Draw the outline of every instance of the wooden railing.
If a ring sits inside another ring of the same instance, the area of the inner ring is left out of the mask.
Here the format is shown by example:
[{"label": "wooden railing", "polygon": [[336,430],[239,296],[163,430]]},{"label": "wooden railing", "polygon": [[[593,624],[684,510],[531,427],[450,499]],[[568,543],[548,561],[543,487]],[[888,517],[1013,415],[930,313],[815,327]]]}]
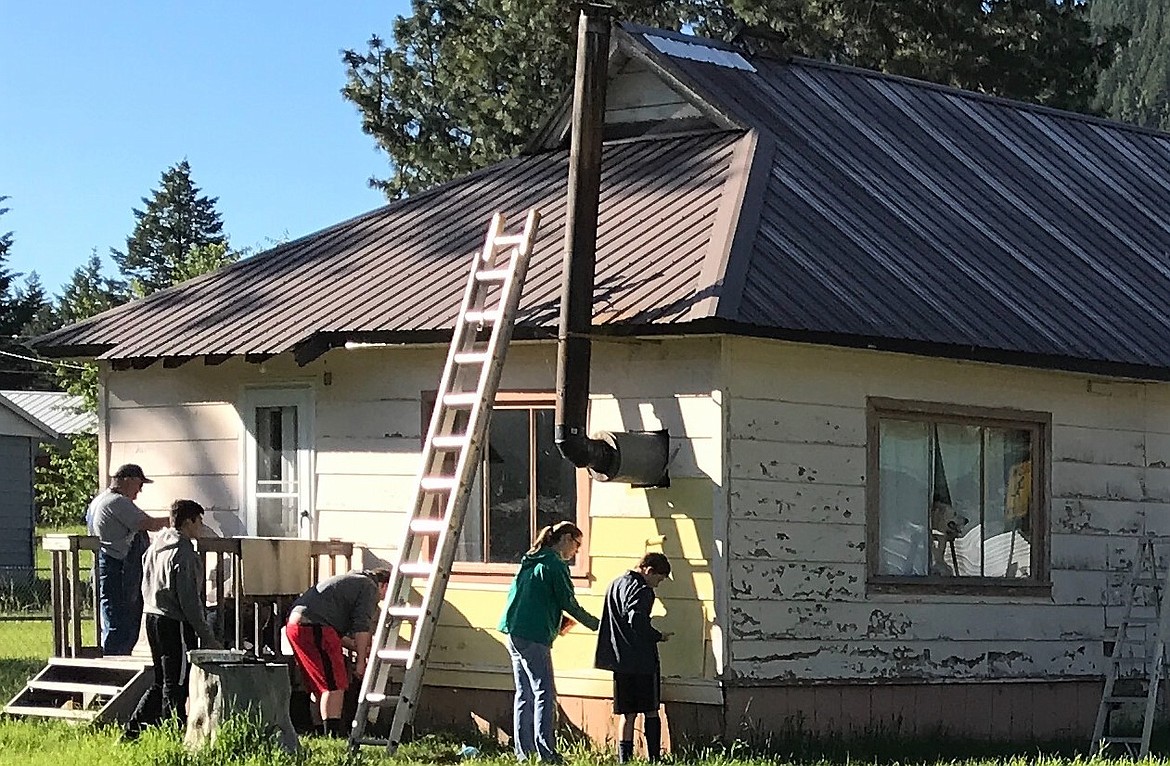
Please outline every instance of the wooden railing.
[{"label": "wooden railing", "polygon": [[[242,575],[241,538],[200,538],[195,541],[197,550],[204,557],[205,571],[213,573],[205,583],[205,602],[212,607],[212,629],[222,644],[258,654],[267,649],[280,654],[280,626],[288,608],[299,593],[251,596],[241,593]],[[81,568],[81,551],[91,551],[96,561],[99,540],[94,536],[52,534],[43,536],[43,547],[51,553],[53,653],[58,657],[100,657],[101,617],[96,574]],[[309,582],[315,582],[352,569],[353,544],[336,539],[309,541]],[[87,590],[91,593],[93,621],[92,643],[87,642],[83,629],[83,616]],[[91,578],[91,589],[83,588],[83,583]]]}]

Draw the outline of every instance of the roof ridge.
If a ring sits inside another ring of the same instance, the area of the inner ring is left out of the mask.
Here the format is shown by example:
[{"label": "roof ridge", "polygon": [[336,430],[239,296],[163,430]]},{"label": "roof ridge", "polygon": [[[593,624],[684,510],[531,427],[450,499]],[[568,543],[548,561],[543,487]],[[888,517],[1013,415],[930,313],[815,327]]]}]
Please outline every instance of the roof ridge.
[{"label": "roof ridge", "polygon": [[1057,117],[1061,117],[1156,137],[1170,139],[1170,132],[1163,131],[1109,118],[962,88],[955,86],[853,65],[831,62],[803,56],[781,57],[745,54],[751,59],[767,59],[786,66],[798,66],[835,71],[866,78],[895,82],[913,87],[948,93],[971,100],[987,102],[1016,109]]},{"label": "roof ridge", "polygon": [[[867,78],[901,83],[909,86],[948,93],[965,98],[1056,117],[1061,117],[1144,135],[1170,139],[1170,132],[1125,122],[1116,119],[967,89],[956,86],[849,64],[827,61],[797,54],[785,56],[753,52],[742,46],[714,38],[623,22],[620,26],[630,34],[652,34],[677,41],[694,43],[738,53],[750,62],[759,61],[771,61],[783,66],[801,66],[835,71]],[[671,55],[659,52],[663,56]]]}]

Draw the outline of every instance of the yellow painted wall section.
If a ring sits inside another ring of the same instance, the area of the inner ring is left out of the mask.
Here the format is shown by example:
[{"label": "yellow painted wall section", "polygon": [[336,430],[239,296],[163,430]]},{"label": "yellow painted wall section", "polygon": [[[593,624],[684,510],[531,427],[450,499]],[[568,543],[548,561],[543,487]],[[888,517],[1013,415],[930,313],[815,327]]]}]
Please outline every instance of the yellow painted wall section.
[{"label": "yellow painted wall section", "polygon": [[[653,619],[657,628],[675,634],[661,649],[665,698],[675,701],[707,701],[712,692],[700,682],[714,680],[716,671],[711,636],[715,605],[710,553],[713,542],[710,518],[691,518],[680,509],[701,508],[710,517],[710,486],[702,480],[680,479],[667,489],[635,490],[625,487],[594,485],[592,508],[597,511],[599,496],[627,513],[590,517],[590,582],[577,587],[577,598],[583,607],[598,617],[609,582],[630,568],[647,551],[663,551],[672,561],[672,578],[658,587]],[[503,635],[495,629],[505,604],[508,586],[455,581],[449,586],[430,661],[430,681],[476,688],[511,688],[511,672]],[[609,672],[592,669],[596,635],[580,625],[554,643],[554,662],[561,694],[608,697],[612,692]]]}]

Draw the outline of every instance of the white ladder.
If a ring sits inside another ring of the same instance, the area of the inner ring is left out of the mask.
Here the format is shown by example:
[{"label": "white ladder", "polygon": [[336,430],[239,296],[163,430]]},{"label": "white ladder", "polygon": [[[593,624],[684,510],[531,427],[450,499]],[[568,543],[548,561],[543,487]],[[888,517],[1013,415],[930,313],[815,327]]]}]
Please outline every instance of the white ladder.
[{"label": "white ladder", "polygon": [[[393,753],[416,711],[427,659],[481,453],[540,218],[539,211],[530,210],[521,234],[504,236],[505,217],[497,213],[491,221],[482,251],[474,256],[423,448],[413,507],[405,521],[402,541],[376,628],[349,741],[351,752],[363,745],[380,745]],[[386,737],[367,736],[367,729],[383,710],[394,711]]]},{"label": "white ladder", "polygon": [[[1147,535],[1139,541],[1138,552],[1123,590],[1124,609],[1107,666],[1104,688],[1095,723],[1091,752],[1097,755],[1113,745],[1120,745],[1128,755],[1141,759],[1148,755],[1158,696],[1165,665],[1165,642],[1170,623],[1170,568],[1165,567],[1166,539]],[[1136,733],[1136,715],[1122,720],[1121,711],[1137,706],[1141,713],[1141,734]],[[1120,730],[1125,723],[1130,723],[1129,730]],[[1163,549],[1160,560],[1158,547]]]}]

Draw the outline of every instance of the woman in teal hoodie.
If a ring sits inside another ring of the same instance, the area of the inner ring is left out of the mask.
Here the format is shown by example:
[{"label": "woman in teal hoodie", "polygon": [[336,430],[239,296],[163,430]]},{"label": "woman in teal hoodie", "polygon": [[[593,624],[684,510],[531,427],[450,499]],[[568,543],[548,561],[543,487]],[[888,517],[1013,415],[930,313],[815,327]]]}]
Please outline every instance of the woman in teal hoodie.
[{"label": "woman in teal hoodie", "polygon": [[498,629],[507,635],[506,641],[512,664],[516,689],[514,705],[514,748],[518,759],[525,760],[535,754],[542,762],[559,763],[563,760],[556,749],[554,726],[556,695],[550,647],[560,631],[563,612],[595,632],[600,621],[577,604],[567,562],[575,556],[582,542],[583,533],[574,523],[564,521],[541,530],[528,553],[524,555],[508,596],[507,604]]}]

